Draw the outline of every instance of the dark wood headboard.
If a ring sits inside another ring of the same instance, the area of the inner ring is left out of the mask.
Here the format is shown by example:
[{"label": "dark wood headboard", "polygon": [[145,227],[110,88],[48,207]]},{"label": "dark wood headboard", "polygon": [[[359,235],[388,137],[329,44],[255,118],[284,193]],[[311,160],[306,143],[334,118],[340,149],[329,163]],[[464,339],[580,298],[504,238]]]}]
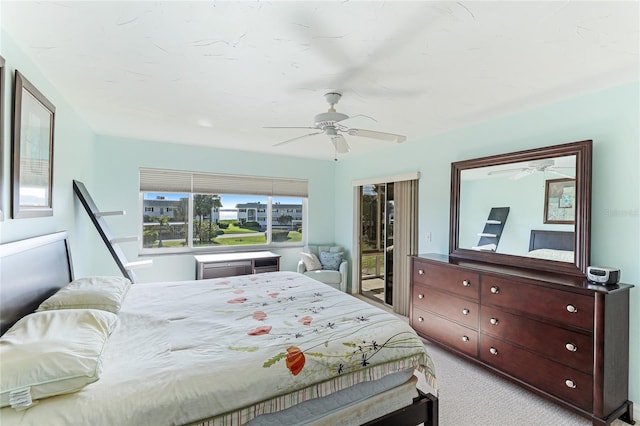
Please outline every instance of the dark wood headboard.
[{"label": "dark wood headboard", "polygon": [[539,230],[531,230],[530,238],[529,251],[540,249],[550,249],[570,251],[574,251],[575,245],[575,233],[570,231],[561,231]]},{"label": "dark wood headboard", "polygon": [[18,320],[36,309],[40,303],[73,280],[73,272],[70,249],[66,231],[7,243],[0,245],[0,305],[0,334],[2,334]]}]

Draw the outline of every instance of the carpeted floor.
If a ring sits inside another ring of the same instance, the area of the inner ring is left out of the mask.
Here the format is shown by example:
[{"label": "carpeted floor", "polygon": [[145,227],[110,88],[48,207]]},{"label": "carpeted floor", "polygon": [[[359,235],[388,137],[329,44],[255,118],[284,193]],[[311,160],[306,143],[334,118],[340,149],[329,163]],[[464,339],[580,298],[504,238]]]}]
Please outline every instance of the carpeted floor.
[{"label": "carpeted floor", "polygon": [[[591,421],[537,396],[479,367],[464,361],[426,341],[425,345],[435,364],[439,390],[440,426],[590,426]],[[611,426],[623,426],[627,424],[617,419]]]},{"label": "carpeted floor", "polygon": [[[440,426],[592,426],[591,421],[534,394],[482,368],[464,360],[424,340],[427,349],[435,365],[439,391]],[[364,296],[356,295],[360,299],[393,313],[390,307],[372,301]],[[615,420],[610,426],[628,426],[628,424],[620,420]],[[635,408],[634,418],[639,425],[638,408]],[[401,315],[393,314],[407,323],[409,318]]]}]

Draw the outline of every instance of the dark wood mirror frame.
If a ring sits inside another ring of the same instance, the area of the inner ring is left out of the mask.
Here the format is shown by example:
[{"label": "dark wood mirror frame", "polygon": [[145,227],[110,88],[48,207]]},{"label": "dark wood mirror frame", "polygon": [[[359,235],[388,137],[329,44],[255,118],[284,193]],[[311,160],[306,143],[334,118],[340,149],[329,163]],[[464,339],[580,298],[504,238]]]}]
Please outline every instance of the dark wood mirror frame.
[{"label": "dark wood mirror frame", "polygon": [[[590,258],[591,177],[592,147],[592,140],[583,141],[564,144],[462,161],[452,163],[451,174],[451,202],[449,251],[451,257],[532,269],[542,271],[563,273],[585,277]],[[496,253],[485,252],[459,248],[460,191],[461,171],[482,167],[572,155],[576,155],[576,193],[574,263],[569,263]]]}]

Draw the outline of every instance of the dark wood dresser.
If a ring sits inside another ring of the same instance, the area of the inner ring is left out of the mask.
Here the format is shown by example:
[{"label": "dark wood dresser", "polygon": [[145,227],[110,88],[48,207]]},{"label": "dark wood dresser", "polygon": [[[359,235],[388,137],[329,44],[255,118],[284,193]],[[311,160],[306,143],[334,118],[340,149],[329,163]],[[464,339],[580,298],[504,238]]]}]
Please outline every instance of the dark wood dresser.
[{"label": "dark wood dresser", "polygon": [[623,284],[607,287],[592,285],[579,277],[464,260],[435,254],[411,257],[412,268],[410,321],[412,326],[423,338],[482,366],[532,391],[591,419],[594,425],[608,424],[619,417],[629,423],[633,423],[632,402],[628,401],[629,355],[629,290],[634,286]]}]

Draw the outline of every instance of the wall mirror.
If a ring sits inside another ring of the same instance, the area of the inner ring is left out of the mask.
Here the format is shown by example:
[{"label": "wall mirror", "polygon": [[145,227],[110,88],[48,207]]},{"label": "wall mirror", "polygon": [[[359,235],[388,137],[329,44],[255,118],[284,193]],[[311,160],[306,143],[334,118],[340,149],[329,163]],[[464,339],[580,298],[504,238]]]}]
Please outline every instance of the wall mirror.
[{"label": "wall mirror", "polygon": [[450,256],[459,258],[534,269],[543,271],[585,275],[590,255],[591,156],[593,141],[583,141],[456,162],[452,163],[451,178]]}]

